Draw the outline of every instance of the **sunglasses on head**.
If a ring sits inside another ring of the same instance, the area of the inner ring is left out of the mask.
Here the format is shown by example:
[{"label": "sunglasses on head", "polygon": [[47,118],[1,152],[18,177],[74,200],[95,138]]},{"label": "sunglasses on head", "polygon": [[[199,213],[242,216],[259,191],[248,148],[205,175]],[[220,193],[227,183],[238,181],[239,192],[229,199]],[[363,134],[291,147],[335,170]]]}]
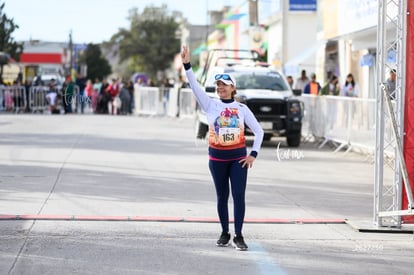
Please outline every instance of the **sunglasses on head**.
[{"label": "sunglasses on head", "polygon": [[219,79],[228,80],[232,81],[232,80],[229,74],[219,74],[215,75],[215,80],[221,80]]}]

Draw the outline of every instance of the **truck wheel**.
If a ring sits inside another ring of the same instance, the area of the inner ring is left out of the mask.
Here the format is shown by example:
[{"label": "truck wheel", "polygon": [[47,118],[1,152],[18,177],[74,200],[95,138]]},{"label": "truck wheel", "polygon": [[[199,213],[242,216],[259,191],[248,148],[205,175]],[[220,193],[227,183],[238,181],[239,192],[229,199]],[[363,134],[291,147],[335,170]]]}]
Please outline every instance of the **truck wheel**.
[{"label": "truck wheel", "polygon": [[208,125],[206,125],[202,123],[197,119],[195,123],[195,130],[196,138],[198,139],[202,139],[206,138],[206,137],[208,130]]},{"label": "truck wheel", "polygon": [[288,146],[291,147],[298,147],[300,145],[301,139],[301,133],[293,135],[289,135],[286,137]]},{"label": "truck wheel", "polygon": [[265,141],[270,141],[273,135],[274,134],[264,134],[263,139]]}]

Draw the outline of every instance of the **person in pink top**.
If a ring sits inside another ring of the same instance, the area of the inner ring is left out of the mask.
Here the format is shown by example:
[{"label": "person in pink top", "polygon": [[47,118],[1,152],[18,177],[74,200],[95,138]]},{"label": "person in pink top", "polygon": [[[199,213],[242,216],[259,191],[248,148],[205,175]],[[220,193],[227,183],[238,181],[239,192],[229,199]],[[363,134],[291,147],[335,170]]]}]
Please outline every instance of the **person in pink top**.
[{"label": "person in pink top", "polygon": [[111,96],[111,113],[114,114],[114,113],[116,114],[118,110],[116,110],[116,105],[115,107],[114,101],[115,97],[119,94],[120,88],[120,84],[119,84],[117,79],[113,78],[115,79],[112,79],[112,83],[108,86],[107,90],[108,92]]},{"label": "person in pink top", "polygon": [[92,82],[90,79],[88,79],[86,84],[85,89],[84,96],[85,94],[85,99],[88,105],[94,109],[92,102],[92,96],[94,92]]}]

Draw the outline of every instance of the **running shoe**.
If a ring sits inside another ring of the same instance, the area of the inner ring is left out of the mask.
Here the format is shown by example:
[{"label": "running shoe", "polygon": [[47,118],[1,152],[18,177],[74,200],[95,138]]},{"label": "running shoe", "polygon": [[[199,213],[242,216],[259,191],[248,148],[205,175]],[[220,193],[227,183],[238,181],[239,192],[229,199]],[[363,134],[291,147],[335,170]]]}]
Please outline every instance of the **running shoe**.
[{"label": "running shoe", "polygon": [[219,239],[217,240],[216,245],[220,247],[224,247],[229,245],[230,244],[230,240],[231,238],[230,233],[226,232],[222,232]]},{"label": "running shoe", "polygon": [[236,236],[233,238],[233,242],[235,246],[236,250],[244,251],[249,249],[248,248],[248,247],[244,241],[244,240],[243,236]]}]

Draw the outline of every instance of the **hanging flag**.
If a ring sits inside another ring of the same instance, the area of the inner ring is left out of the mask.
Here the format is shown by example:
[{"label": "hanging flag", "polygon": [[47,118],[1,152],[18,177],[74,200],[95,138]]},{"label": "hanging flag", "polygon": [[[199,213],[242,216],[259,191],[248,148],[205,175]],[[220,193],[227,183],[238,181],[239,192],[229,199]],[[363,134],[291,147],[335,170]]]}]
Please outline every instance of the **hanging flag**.
[{"label": "hanging flag", "polygon": [[207,46],[204,44],[201,45],[197,48],[194,50],[193,49],[192,55],[198,55],[202,52],[207,50]]},{"label": "hanging flag", "polygon": [[215,25],[215,27],[220,29],[224,29],[230,26],[238,21],[247,14],[245,13],[236,13],[234,14],[230,14],[225,17],[220,23]]},{"label": "hanging flag", "polygon": [[237,14],[233,14],[224,18],[224,21],[237,21],[239,20],[247,14],[244,13],[241,13]]}]

